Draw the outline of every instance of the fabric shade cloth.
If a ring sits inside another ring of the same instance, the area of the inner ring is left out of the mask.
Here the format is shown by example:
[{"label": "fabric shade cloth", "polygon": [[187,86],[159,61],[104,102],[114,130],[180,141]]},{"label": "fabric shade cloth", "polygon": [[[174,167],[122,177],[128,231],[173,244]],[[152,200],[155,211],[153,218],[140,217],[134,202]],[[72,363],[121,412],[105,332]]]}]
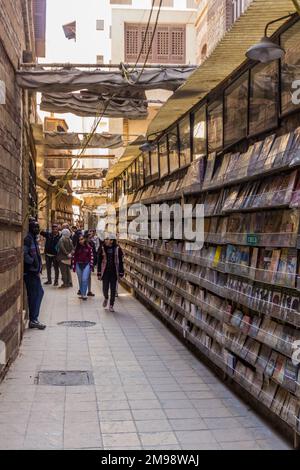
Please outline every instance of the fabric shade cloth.
[{"label": "fabric shade cloth", "polygon": [[46,133],[43,140],[37,140],[35,145],[42,145],[46,148],[51,149],[71,149],[69,150],[84,148],[82,147],[90,148],[94,148],[113,149],[122,147],[123,143],[122,136],[118,134],[103,133],[99,134],[94,134],[87,145],[86,143],[90,137],[86,134],[81,141],[78,133],[66,133],[54,132],[52,133]]},{"label": "fabric shade cloth", "polygon": [[138,90],[149,90],[162,89],[174,91],[183,84],[195,69],[195,67],[190,67],[186,68],[165,68],[145,70],[142,74],[137,83],[133,83],[138,79],[140,73],[138,70],[128,75],[130,84],[120,71],[105,71],[99,70],[89,71],[85,71],[74,68],[68,68],[56,70],[49,70],[41,68],[25,70],[21,70],[17,72],[17,82],[20,87],[29,90],[46,93],[69,93],[81,90],[86,90],[98,94],[103,94],[107,93],[112,94],[120,90],[130,92]]},{"label": "fabric shade cloth", "polygon": [[56,113],[72,113],[81,117],[86,117],[101,116],[111,118],[124,118],[137,120],[147,118],[148,114],[148,107],[146,95],[144,91],[134,91],[123,98],[119,92],[117,98],[112,95],[106,94],[99,95],[87,92],[73,93],[55,93],[43,94],[40,109],[44,111]]}]

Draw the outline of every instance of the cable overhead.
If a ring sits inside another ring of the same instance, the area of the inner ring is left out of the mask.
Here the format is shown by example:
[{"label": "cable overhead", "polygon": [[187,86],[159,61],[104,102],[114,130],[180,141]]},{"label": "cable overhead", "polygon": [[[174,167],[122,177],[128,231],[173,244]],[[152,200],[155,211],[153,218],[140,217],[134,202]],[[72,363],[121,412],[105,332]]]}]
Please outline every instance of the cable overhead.
[{"label": "cable overhead", "polygon": [[144,36],[141,47],[140,51],[137,58],[134,66],[130,71],[130,73],[133,73],[136,69],[137,64],[138,64],[144,48],[147,38],[148,32],[150,27],[152,16],[154,10],[155,0],[152,0],[152,4],[150,13],[147,24]]}]

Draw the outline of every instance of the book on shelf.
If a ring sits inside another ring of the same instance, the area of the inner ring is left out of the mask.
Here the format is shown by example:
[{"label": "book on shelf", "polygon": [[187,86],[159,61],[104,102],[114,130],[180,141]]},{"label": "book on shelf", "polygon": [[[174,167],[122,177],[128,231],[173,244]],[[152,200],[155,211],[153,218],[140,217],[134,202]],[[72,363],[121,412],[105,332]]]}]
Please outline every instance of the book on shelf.
[{"label": "book on shelf", "polygon": [[225,178],[227,180],[231,180],[236,179],[236,169],[238,166],[240,154],[238,151],[238,153],[234,153],[230,154],[230,156],[228,166],[226,171]]},{"label": "book on shelf", "polygon": [[298,127],[294,132],[294,136],[290,151],[291,155],[290,162],[290,166],[292,166],[299,165],[300,161],[300,127]]},{"label": "book on shelf", "polygon": [[261,249],[259,253],[258,263],[258,267],[257,269],[255,278],[260,281],[272,283],[276,277],[278,267],[280,258],[281,250]]},{"label": "book on shelf", "polygon": [[208,154],[206,169],[204,179],[204,183],[202,183],[206,186],[210,184],[213,176],[215,166],[216,158],[216,152],[215,152]]},{"label": "book on shelf", "polygon": [[281,384],[283,383],[285,370],[286,364],[286,360],[287,360],[283,355],[279,354],[278,355],[276,362],[275,367],[272,378],[278,383]]},{"label": "book on shelf", "polygon": [[252,338],[248,338],[246,342],[246,353],[244,357],[245,360],[250,363],[254,365],[256,364],[258,356],[259,356],[260,347],[261,347],[260,343]]},{"label": "book on shelf", "polygon": [[263,386],[263,376],[260,376],[259,374],[255,374],[253,378],[252,385],[249,387],[252,395],[257,398],[258,398]]},{"label": "book on shelf", "polygon": [[281,250],[281,254],[278,266],[278,271],[276,277],[276,283],[288,287],[295,288],[296,283],[297,267],[297,248],[284,248]]},{"label": "book on shelf", "polygon": [[276,364],[278,359],[279,353],[275,352],[277,351],[272,351],[266,366],[264,372],[265,375],[269,377],[272,377],[275,371]]},{"label": "book on shelf", "polygon": [[270,381],[265,381],[263,385],[262,389],[259,395],[259,398],[262,403],[269,408],[270,408],[276,393],[278,386],[274,382]]},{"label": "book on shelf", "polygon": [[277,135],[273,134],[269,136],[262,142],[262,146],[260,151],[259,154],[255,160],[255,166],[252,171],[251,169],[251,174],[255,174],[261,172],[259,171],[263,171],[266,164],[266,162],[272,147],[275,140],[276,136]]},{"label": "book on shelf", "polygon": [[271,406],[271,410],[278,415],[280,415],[287,397],[288,396],[288,392],[280,387],[278,387],[278,389]]},{"label": "book on shelf", "polygon": [[271,350],[267,345],[263,344],[262,345],[257,359],[256,366],[257,371],[263,374],[266,368],[270,358],[271,354]]},{"label": "book on shelf", "polygon": [[259,160],[260,155],[263,147],[264,141],[258,141],[260,142],[256,142],[252,147],[252,151],[251,154],[247,171],[247,173],[249,176],[256,173],[257,163]]},{"label": "book on shelf", "polygon": [[294,393],[296,392],[298,378],[299,370],[299,365],[295,365],[291,359],[287,358],[285,363],[285,367],[283,377],[283,386],[287,388],[290,391]]},{"label": "book on shelf", "polygon": [[233,209],[235,203],[238,196],[240,190],[240,186],[236,186],[230,189],[227,197],[222,208],[223,212],[229,211]]},{"label": "book on shelf", "polygon": [[282,165],[286,162],[286,158],[291,147],[294,138],[293,133],[288,133],[277,137],[274,142],[270,151],[267,159],[265,164],[267,168],[271,168],[274,166]]},{"label": "book on shelf", "polygon": [[288,394],[288,395],[282,409],[282,413],[281,414],[283,418],[286,421],[296,430],[299,423],[298,417],[299,415],[299,402],[295,397],[290,394]]}]

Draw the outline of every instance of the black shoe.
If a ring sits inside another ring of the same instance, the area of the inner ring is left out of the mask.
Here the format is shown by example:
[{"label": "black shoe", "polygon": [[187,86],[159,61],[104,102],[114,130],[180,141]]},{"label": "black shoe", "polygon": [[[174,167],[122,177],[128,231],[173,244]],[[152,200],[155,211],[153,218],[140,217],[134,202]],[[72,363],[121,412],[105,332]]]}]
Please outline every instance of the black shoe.
[{"label": "black shoe", "polygon": [[91,292],[88,292],[87,296],[88,295],[90,297],[95,297],[95,294]]},{"label": "black shoe", "polygon": [[88,300],[87,297],[82,297],[80,298],[84,301],[87,301]]},{"label": "black shoe", "polygon": [[44,325],[41,323],[37,321],[33,322],[30,321],[29,324],[29,328],[32,329],[37,329],[42,330],[46,329],[46,325]]},{"label": "black shoe", "polygon": [[70,287],[69,286],[65,284],[63,284],[58,288],[63,289]]},{"label": "black shoe", "polygon": [[73,286],[73,284],[71,282],[68,287],[72,288]]},{"label": "black shoe", "polygon": [[48,281],[43,284],[45,285],[52,285],[52,282],[50,281]]},{"label": "black shoe", "polygon": [[54,283],[54,286],[58,286],[58,281]]},{"label": "black shoe", "polygon": [[80,296],[81,296],[81,292],[82,291],[78,290],[77,295]]}]

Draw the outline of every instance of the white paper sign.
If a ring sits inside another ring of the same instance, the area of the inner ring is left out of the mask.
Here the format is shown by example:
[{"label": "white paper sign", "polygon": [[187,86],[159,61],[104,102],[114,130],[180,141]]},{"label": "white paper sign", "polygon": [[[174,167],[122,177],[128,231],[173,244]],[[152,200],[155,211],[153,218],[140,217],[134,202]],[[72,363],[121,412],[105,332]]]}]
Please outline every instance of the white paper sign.
[{"label": "white paper sign", "polygon": [[0,80],[0,105],[5,105],[6,103],[6,89],[5,84],[4,82]]}]

